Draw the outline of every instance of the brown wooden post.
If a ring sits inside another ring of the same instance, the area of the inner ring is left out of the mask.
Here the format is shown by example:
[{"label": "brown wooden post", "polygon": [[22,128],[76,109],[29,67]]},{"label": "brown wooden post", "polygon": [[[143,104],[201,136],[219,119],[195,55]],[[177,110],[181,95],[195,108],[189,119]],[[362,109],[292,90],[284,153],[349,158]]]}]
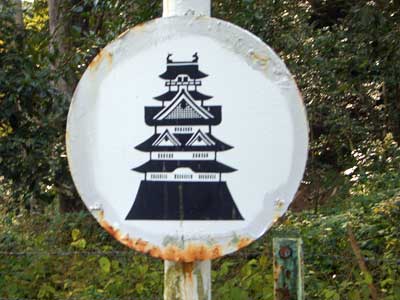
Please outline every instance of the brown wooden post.
[{"label": "brown wooden post", "polygon": [[350,244],[355,255],[357,259],[358,264],[365,278],[365,282],[367,283],[370,293],[371,297],[372,300],[378,300],[378,292],[376,287],[374,284],[372,276],[368,269],[364,258],[355,236],[353,232],[350,224],[348,224],[347,228]]}]

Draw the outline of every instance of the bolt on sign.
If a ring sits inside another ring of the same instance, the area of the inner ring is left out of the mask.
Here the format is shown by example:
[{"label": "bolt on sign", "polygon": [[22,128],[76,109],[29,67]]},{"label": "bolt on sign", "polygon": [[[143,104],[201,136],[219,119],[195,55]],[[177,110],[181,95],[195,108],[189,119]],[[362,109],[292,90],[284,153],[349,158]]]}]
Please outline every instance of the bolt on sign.
[{"label": "bolt on sign", "polygon": [[308,136],[304,105],[294,80],[284,64],[272,50],[254,35],[232,24],[206,16],[188,15],[156,19],[128,30],[101,51],[86,70],[75,92],[68,117],[67,130],[67,148],[71,173],[82,199],[101,225],[119,241],[129,247],[162,259],[187,262],[217,258],[246,246],[259,237],[285,212],[293,198],[302,177],[306,161]]}]

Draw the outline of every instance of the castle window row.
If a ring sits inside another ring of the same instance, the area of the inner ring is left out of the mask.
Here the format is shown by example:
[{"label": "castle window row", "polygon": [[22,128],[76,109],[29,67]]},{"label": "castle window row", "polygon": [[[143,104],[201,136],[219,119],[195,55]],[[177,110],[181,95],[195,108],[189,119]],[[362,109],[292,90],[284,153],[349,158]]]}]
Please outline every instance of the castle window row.
[{"label": "castle window row", "polygon": [[150,178],[153,179],[167,179],[168,175],[167,177],[167,174],[151,174]]},{"label": "castle window row", "polygon": [[192,127],[175,127],[174,131],[177,132],[192,132]]},{"label": "castle window row", "polygon": [[191,174],[175,174],[174,177],[176,179],[192,179],[193,177],[193,175]]},{"label": "castle window row", "polygon": [[201,153],[193,153],[192,157],[195,158],[208,158],[209,156],[209,154],[207,153],[203,153],[199,152]]},{"label": "castle window row", "polygon": [[173,153],[158,153],[157,157],[160,158],[173,158]]},{"label": "castle window row", "polygon": [[216,179],[216,175],[214,174],[199,174],[199,179],[204,179],[202,180],[209,179]]}]

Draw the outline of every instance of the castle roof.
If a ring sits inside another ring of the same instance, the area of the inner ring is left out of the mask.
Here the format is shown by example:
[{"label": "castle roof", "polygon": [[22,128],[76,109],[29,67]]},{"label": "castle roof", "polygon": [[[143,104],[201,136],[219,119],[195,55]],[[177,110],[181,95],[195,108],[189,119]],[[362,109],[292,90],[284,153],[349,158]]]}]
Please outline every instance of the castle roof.
[{"label": "castle roof", "polygon": [[[145,107],[145,123],[150,126],[187,125],[216,125],[220,124],[221,120],[221,106],[202,106],[202,111],[207,111],[207,116],[208,117],[204,118],[194,110],[191,106],[188,105],[184,108],[180,107],[176,107],[176,111],[171,111],[169,115],[167,115],[163,118],[156,118],[157,114],[160,117],[160,112],[166,107]],[[213,115],[209,118],[208,114]],[[185,106],[186,104],[182,105]]]},{"label": "castle roof", "polygon": [[[154,97],[155,100],[164,101],[170,101],[174,99],[177,96],[178,92],[179,91],[169,91],[165,93],[156,97]],[[197,91],[189,91],[188,89],[188,92],[193,99],[196,100],[207,100],[212,98],[212,96],[206,95],[201,93]]]},{"label": "castle roof", "polygon": [[166,119],[214,119],[213,115],[204,108],[196,103],[191,97],[186,89],[181,89],[176,97],[172,103],[165,107],[158,113],[152,118],[159,121]]},{"label": "castle roof", "polygon": [[161,78],[167,80],[172,80],[176,79],[178,75],[187,75],[192,79],[199,79],[207,77],[208,75],[200,71],[197,62],[171,62],[167,63],[167,70],[159,76]]},{"label": "castle roof", "polygon": [[[155,134],[142,143],[136,146],[135,149],[146,152],[151,152],[156,151],[160,152],[171,151],[224,151],[232,149],[233,147],[223,142],[216,138],[212,135],[208,133],[201,133],[197,132],[194,134],[175,134],[173,139],[168,139],[170,143],[160,143],[161,139],[170,134],[167,129],[168,133],[165,132],[161,134]],[[196,143],[192,142],[201,135],[207,135],[206,142],[202,143]],[[174,142],[175,138],[179,143]]]}]

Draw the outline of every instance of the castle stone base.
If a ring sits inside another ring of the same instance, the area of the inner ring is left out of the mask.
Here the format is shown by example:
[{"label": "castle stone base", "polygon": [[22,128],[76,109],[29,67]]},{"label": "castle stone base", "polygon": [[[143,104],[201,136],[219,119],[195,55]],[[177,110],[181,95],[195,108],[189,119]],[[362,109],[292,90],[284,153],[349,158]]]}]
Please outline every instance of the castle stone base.
[{"label": "castle stone base", "polygon": [[225,182],[174,182],[152,181],[141,181],[140,187],[133,205],[125,220],[243,220],[242,216],[234,202],[232,197]]}]

